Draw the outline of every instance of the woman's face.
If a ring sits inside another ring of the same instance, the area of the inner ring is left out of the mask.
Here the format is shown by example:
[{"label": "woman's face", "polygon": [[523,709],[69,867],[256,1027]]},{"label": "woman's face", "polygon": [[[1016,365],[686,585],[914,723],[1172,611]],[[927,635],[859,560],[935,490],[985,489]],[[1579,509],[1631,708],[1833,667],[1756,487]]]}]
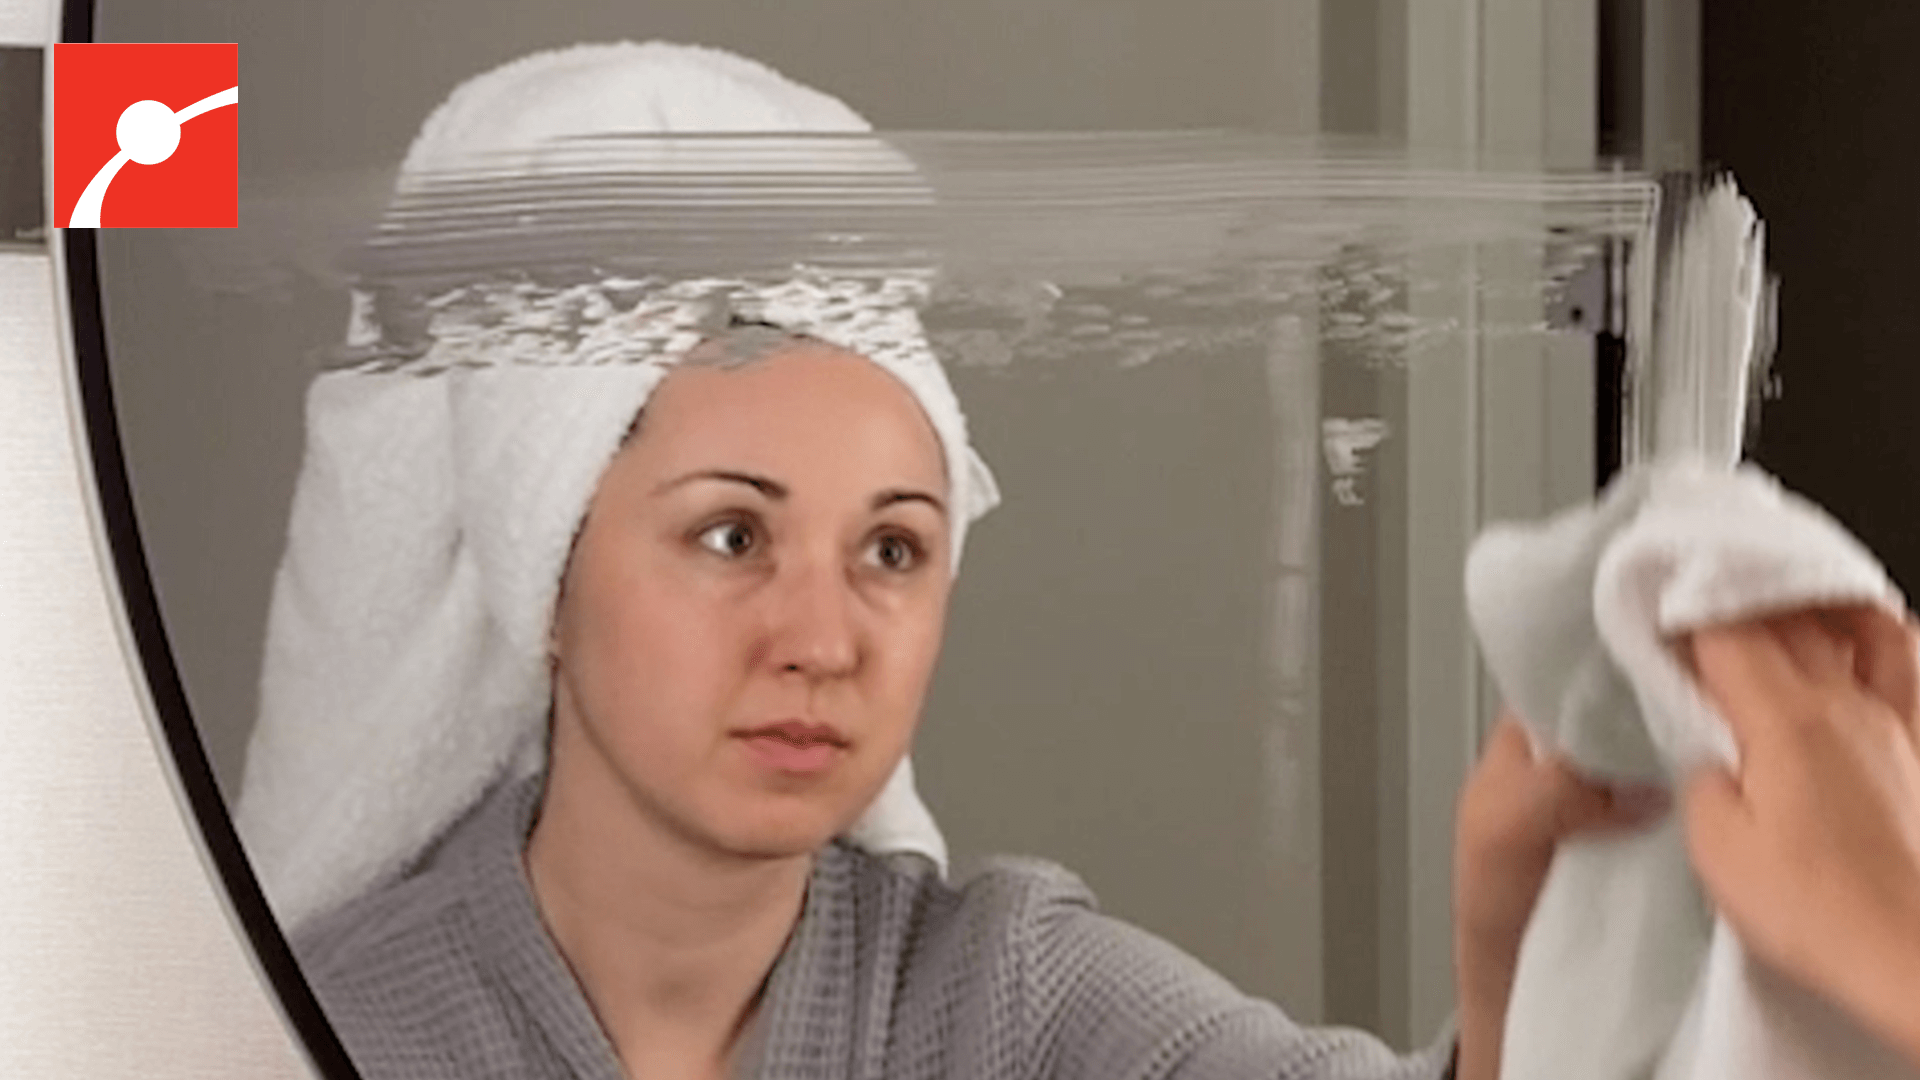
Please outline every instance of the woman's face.
[{"label": "woman's face", "polygon": [[946,478],[940,443],[914,398],[899,381],[863,358],[822,344],[795,343],[744,369],[679,367],[654,392],[639,428],[599,481],[564,578],[555,621],[555,730],[549,800],[563,789],[612,812],[633,812],[705,847],[758,858],[810,852],[850,825],[873,799],[907,749],[937,658],[951,582]]}]

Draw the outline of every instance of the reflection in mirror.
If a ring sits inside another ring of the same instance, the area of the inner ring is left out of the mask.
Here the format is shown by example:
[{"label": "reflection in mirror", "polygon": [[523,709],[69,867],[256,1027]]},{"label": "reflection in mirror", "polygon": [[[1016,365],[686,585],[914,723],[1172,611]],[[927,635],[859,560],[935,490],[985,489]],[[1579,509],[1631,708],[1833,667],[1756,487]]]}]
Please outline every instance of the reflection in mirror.
[{"label": "reflection in mirror", "polygon": [[45,214],[43,204],[43,179],[39,166],[44,152],[42,83],[44,79],[43,51],[35,48],[0,46],[0,143],[11,151],[0,165],[0,250],[11,244],[37,244],[45,240]]},{"label": "reflection in mirror", "polygon": [[[917,1076],[913,1040],[858,1041],[861,1022],[926,1034],[933,1055],[1023,1049],[995,1001],[1061,1009],[1060,1054],[1148,1052],[1158,1029],[1252,993],[1304,1024],[1355,1023],[1440,1070],[1450,1051],[1420,958],[1448,955],[1446,898],[1429,887],[1450,836],[1419,803],[1420,784],[1453,790],[1489,708],[1465,644],[1458,558],[1480,520],[1579,500],[1595,479],[1597,339],[1623,334],[1628,261],[1651,237],[1656,189],[1634,174],[1454,167],[1377,145],[1207,132],[873,133],[847,104],[732,53],[644,45],[541,54],[464,83],[427,120],[401,162],[257,178],[234,232],[101,236],[110,348],[139,513],[183,681],[257,871],[332,1019],[369,1077],[427,1046],[456,1063],[515,1060],[529,1076],[768,1066],[826,1053]],[[1386,1053],[1262,1014],[1213,1052]],[[1142,992],[1139,1030],[1121,1039],[1072,1028],[1079,977]],[[1114,921],[1083,913],[1075,880],[995,853],[1041,856],[1084,878]]]}]

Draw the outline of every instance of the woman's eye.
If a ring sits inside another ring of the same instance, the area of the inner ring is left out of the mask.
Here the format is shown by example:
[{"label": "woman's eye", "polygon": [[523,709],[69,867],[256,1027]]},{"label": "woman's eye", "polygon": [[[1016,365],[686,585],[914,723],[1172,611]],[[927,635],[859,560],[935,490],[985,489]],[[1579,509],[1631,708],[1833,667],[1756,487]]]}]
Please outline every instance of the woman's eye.
[{"label": "woman's eye", "polygon": [[872,550],[873,557],[882,568],[893,571],[907,571],[917,565],[921,554],[918,548],[909,538],[897,535],[884,535],[875,540]]},{"label": "woman's eye", "polygon": [[753,548],[756,539],[751,527],[741,522],[724,522],[710,527],[699,534],[698,540],[703,547],[717,554],[731,558],[745,555]]}]

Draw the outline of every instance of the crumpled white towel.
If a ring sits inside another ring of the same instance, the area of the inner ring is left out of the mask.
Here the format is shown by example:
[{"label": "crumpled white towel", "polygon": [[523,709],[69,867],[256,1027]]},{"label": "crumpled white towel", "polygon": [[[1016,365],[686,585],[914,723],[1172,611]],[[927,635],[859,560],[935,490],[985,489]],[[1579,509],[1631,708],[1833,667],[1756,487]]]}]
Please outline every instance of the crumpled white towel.
[{"label": "crumpled white towel", "polygon": [[[269,617],[259,718],[252,734],[236,819],[251,861],[281,924],[292,929],[402,871],[503,773],[540,767],[548,697],[547,635],[565,555],[599,477],[646,398],[678,359],[730,311],[858,351],[903,381],[933,423],[947,457],[956,566],[968,525],[999,501],[993,477],[968,443],[965,419],[913,309],[928,288],[924,271],[906,267],[898,277],[849,281],[810,271],[778,283],[709,281],[659,283],[637,301],[592,281],[544,295],[517,282],[462,287],[463,302],[435,305],[428,352],[414,372],[333,372],[317,378],[307,396],[307,447]],[[471,150],[537,149],[542,140],[605,131],[864,131],[867,125],[843,105],[745,59],[706,49],[652,43],[578,47],[522,59],[461,86],[427,124],[408,161],[422,170]],[[946,847],[904,761],[850,835],[871,850],[919,852],[945,869]],[[363,345],[381,332],[367,297],[357,295],[352,340]]]},{"label": "crumpled white towel", "polygon": [[[1505,699],[1527,724],[1537,748],[1555,748],[1592,777],[1677,784],[1702,762],[1738,763],[1732,734],[1669,646],[1679,634],[1724,621],[1817,605],[1871,603],[1902,614],[1905,602],[1874,557],[1824,512],[1752,467],[1729,470],[1684,458],[1626,472],[1599,500],[1537,525],[1492,527],[1476,541],[1467,563],[1467,602],[1482,653]],[[1688,862],[1679,813],[1647,835],[1567,844],[1558,854],[1523,942],[1503,1039],[1502,1080],[1920,1080],[1920,1074],[1830,1007],[1750,960],[1727,925],[1714,918]]]}]

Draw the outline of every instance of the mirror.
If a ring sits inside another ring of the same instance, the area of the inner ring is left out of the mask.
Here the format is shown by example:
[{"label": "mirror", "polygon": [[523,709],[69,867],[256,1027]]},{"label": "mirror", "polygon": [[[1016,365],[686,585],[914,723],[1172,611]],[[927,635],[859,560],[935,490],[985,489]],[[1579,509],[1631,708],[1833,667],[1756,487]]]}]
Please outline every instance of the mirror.
[{"label": "mirror", "polygon": [[[1037,854],[1083,875],[1108,911],[1165,937],[1303,1022],[1355,1024],[1408,1048],[1426,1041],[1451,1008],[1446,880],[1453,798],[1492,706],[1469,641],[1458,575],[1468,539],[1485,519],[1539,513],[1589,495],[1616,445],[1627,262],[1652,236],[1655,185],[1595,160],[1592,114],[1553,109],[1527,140],[1461,145],[1418,84],[1451,72],[1416,66],[1304,0],[1171,5],[1080,0],[974,5],[817,0],[779,5],[579,2],[555,9],[345,0],[325,5],[102,0],[96,24],[100,40],[239,40],[244,88],[241,228],[229,231],[102,231],[97,252],[108,359],[135,510],[190,720],[226,796],[237,796],[259,697],[263,631],[302,456],[304,394],[318,372],[341,365],[353,289],[375,283],[423,296],[459,257],[524,268],[552,223],[479,247],[454,244],[460,218],[408,222],[387,212],[399,162],[422,121],[456,84],[509,58],[578,41],[667,39],[730,49],[840,98],[869,119],[934,194],[930,208],[863,226],[869,244],[931,242],[945,269],[923,319],[1006,499],[973,533],[915,755],[920,790],[944,831],[960,878],[989,853]],[[1554,103],[1553,65],[1535,43],[1532,92]],[[1295,40],[1312,10],[1327,18],[1320,40]]]}]

